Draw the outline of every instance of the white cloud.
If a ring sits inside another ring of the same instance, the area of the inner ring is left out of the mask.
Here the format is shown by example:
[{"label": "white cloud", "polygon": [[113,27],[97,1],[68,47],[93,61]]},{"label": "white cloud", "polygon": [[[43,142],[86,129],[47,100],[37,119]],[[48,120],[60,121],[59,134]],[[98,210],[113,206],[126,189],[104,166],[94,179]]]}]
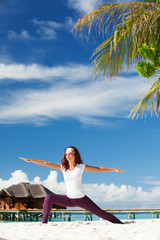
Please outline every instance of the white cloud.
[{"label": "white cloud", "polygon": [[28,32],[26,30],[22,30],[20,34],[19,34],[14,31],[9,31],[8,37],[9,39],[24,40],[33,40],[34,38],[30,36]]},{"label": "white cloud", "polygon": [[60,194],[64,194],[65,192],[65,186],[64,182],[57,182],[57,179],[58,175],[56,171],[51,171],[46,180],[41,180],[39,176],[37,176],[32,180],[30,181],[28,178],[27,174],[25,173],[21,170],[15,170],[15,172],[11,173],[11,177],[7,180],[0,178],[0,190],[4,188],[6,188],[14,184],[17,184],[21,182],[29,182],[32,184],[41,184],[48,188],[49,189],[54,192],[59,192]]},{"label": "white cloud", "polygon": [[121,78],[109,84],[103,82],[89,81],[91,82],[83,81],[80,83],[72,82],[76,77],[83,78],[80,80],[85,80],[81,74],[77,75],[77,71],[75,75],[73,69],[71,78],[71,82],[59,82],[45,89],[33,90],[30,89],[13,91],[3,96],[3,104],[0,105],[0,123],[4,123],[33,122],[37,124],[44,124],[46,120],[54,119],[58,119],[67,117],[76,119],[82,122],[91,124],[98,123],[100,117],[106,117],[125,118],[131,109],[138,100],[139,95],[146,87],[146,80],[140,79],[137,77],[126,79],[128,78]]},{"label": "white cloud", "polygon": [[29,180],[27,174],[25,173],[21,170],[16,170],[15,172],[11,173],[11,177],[7,180],[4,180],[0,178],[0,189],[9,187],[10,185],[17,184],[20,182],[29,182]]},{"label": "white cloud", "polygon": [[71,17],[68,17],[66,18],[64,23],[60,23],[53,21],[46,21],[42,20],[40,21],[36,19],[35,18],[32,22],[37,26],[39,26],[38,31],[37,29],[37,33],[40,35],[40,39],[43,40],[53,40],[57,38],[57,33],[56,31],[60,29],[71,29],[71,28],[74,24]]},{"label": "white cloud", "polygon": [[65,194],[65,183],[63,182],[59,182],[57,181],[58,173],[55,171],[50,171],[50,173],[47,178],[46,180],[41,180],[39,176],[35,177],[33,181],[31,181],[31,183],[40,184],[44,185],[46,187],[52,191],[52,192],[61,194]]},{"label": "white cloud", "polygon": [[37,33],[41,36],[41,40],[51,40],[56,39],[57,35],[55,30],[53,29],[42,26],[37,30]]},{"label": "white cloud", "polygon": [[76,0],[68,0],[68,7],[72,8],[76,10],[81,13],[86,14],[91,13],[89,12],[93,11],[99,7],[99,5],[103,3],[105,1],[101,0],[80,0],[82,1]]},{"label": "white cloud", "polygon": [[5,81],[6,77],[12,81],[26,81],[24,80],[30,81],[36,79],[41,81],[45,81],[58,79],[62,79],[74,81],[81,80],[85,80],[91,77],[91,70],[87,65],[77,64],[70,64],[66,66],[49,67],[36,64],[27,65],[21,64],[8,64],[0,63],[0,82]]},{"label": "white cloud", "polygon": [[57,31],[61,29],[67,29],[68,32],[72,27],[73,27],[74,23],[71,17],[66,17],[64,23],[61,23],[53,21],[48,21],[33,19],[31,22],[36,26],[38,26],[38,28],[35,32],[39,35],[37,36],[31,36],[28,31],[23,29],[20,33],[17,33],[14,31],[13,30],[9,31],[8,35],[8,39],[21,40],[34,40],[38,39],[43,40],[53,40],[57,38]]},{"label": "white cloud", "polygon": [[142,179],[143,183],[152,185],[156,186],[160,186],[160,180],[154,180],[156,179],[152,176],[147,176]]},{"label": "white cloud", "polygon": [[53,21],[47,21],[34,19],[32,21],[35,25],[42,26],[50,27],[54,29],[58,29],[62,27],[64,26],[62,25],[64,24]]},{"label": "white cloud", "polygon": [[[91,67],[88,65],[71,63],[65,66],[56,66],[50,67],[37,64],[34,63],[29,65],[13,63],[8,64],[3,62],[2,64],[0,61],[0,82],[5,81],[7,80],[5,79],[10,79],[10,81],[28,81],[26,82],[32,81],[35,79],[39,81],[45,81],[58,79],[70,81],[86,81],[91,80],[93,72],[92,71]],[[133,65],[129,72],[131,76],[136,73],[138,73]],[[127,73],[127,76],[129,79],[129,75],[127,71],[127,69],[124,65],[122,73]],[[101,78],[100,76],[100,82],[101,80],[102,76]],[[7,60],[8,62],[8,57]],[[142,82],[142,77],[141,80]]]},{"label": "white cloud", "polygon": [[33,89],[18,90],[14,92],[7,91],[6,96],[3,93],[3,102],[0,106],[0,123],[8,123],[29,122],[31,121],[37,124],[44,124],[46,120],[54,119],[58,119],[67,117],[76,119],[84,123],[95,124],[101,124],[102,119],[99,120],[100,117],[126,117],[131,109],[138,100],[139,95],[146,87],[147,82],[143,78],[137,77],[124,78],[120,77],[115,81],[109,84],[100,80],[99,82],[93,80],[87,81],[91,74],[90,73],[90,69],[86,66],[82,65],[78,65],[63,67],[47,68],[37,65],[26,66],[22,65],[12,65],[6,66],[2,64],[0,66],[0,78],[9,77],[22,80],[26,80],[29,78],[52,82],[56,79],[61,79],[62,81],[53,82],[54,84],[44,89],[33,90]]},{"label": "white cloud", "polygon": [[[142,207],[140,208],[147,207],[157,207],[160,202],[160,187],[154,187],[147,190],[143,190],[142,186],[137,187],[126,185],[117,186],[113,183],[109,185],[103,184],[91,183],[89,184],[83,184],[86,194],[94,201],[101,206],[115,208],[113,207],[121,208],[122,206],[125,208],[132,207]],[[21,170],[17,170],[11,174],[11,178],[7,180],[0,179],[0,189],[6,188],[13,184],[17,184],[20,182],[27,182],[39,184],[42,184],[55,193],[60,194],[65,194],[65,186],[64,182],[58,182],[57,178],[58,176],[57,171],[51,171],[46,179],[47,180],[41,180],[39,176],[36,177],[31,181],[28,180],[28,176]]]},{"label": "white cloud", "polygon": [[33,19],[32,22],[36,25],[41,26],[39,27],[43,26],[54,29],[58,29],[62,28],[69,27],[69,28],[73,26],[74,22],[73,24],[73,21],[71,17],[66,17],[64,23],[61,23],[53,21],[48,21]]}]

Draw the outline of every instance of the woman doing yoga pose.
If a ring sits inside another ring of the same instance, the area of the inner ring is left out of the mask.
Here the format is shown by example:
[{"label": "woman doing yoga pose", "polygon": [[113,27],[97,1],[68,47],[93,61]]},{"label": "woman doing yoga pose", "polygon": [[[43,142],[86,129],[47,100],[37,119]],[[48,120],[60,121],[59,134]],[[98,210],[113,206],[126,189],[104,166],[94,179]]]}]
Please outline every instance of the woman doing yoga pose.
[{"label": "woman doing yoga pose", "polygon": [[78,207],[83,208],[100,217],[113,223],[123,224],[119,219],[112,215],[106,212],[97,206],[90,198],[86,196],[81,184],[81,182],[83,171],[94,172],[108,172],[112,171],[117,172],[123,172],[124,170],[114,168],[98,167],[94,167],[83,164],[79,151],[76,147],[71,146],[65,149],[63,157],[61,161],[61,164],[57,164],[42,160],[37,160],[25,158],[20,158],[27,162],[32,162],[41,165],[47,166],[53,168],[57,170],[61,170],[63,174],[66,187],[66,195],[53,194],[49,194],[45,197],[44,201],[43,212],[43,218],[42,223],[47,223],[50,212],[52,208],[52,204],[60,205],[66,207]]}]

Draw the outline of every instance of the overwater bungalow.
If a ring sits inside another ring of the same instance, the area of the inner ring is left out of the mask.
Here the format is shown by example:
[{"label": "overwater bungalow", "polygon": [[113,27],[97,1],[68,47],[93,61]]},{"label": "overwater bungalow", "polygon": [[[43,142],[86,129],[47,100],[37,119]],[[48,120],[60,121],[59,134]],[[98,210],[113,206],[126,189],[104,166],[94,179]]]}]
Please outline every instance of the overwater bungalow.
[{"label": "overwater bungalow", "polygon": [[[13,185],[7,188],[2,189],[0,192],[0,209],[4,209],[9,210],[9,209],[16,210],[38,209],[43,209],[43,205],[44,197],[48,194],[54,194],[51,191],[42,185],[40,184],[33,184],[22,182],[16,185]],[[59,209],[65,209],[65,207],[57,205],[53,205],[52,208]]]}]

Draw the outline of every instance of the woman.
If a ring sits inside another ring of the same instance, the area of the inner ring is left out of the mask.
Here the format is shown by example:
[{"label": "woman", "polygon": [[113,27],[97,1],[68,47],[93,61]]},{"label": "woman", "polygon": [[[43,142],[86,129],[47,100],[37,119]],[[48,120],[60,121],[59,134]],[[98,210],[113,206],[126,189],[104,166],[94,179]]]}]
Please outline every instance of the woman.
[{"label": "woman", "polygon": [[63,174],[67,192],[66,191],[66,195],[50,194],[47,195],[44,200],[43,213],[43,218],[42,223],[47,223],[50,212],[53,204],[57,204],[66,207],[78,207],[83,208],[98,216],[111,222],[114,223],[124,224],[114,216],[106,212],[97,206],[91,199],[86,196],[81,184],[81,180],[83,171],[94,172],[108,172],[112,171],[119,172],[123,172],[124,170],[114,168],[98,167],[94,167],[83,164],[79,151],[76,147],[70,146],[64,150],[64,155],[61,161],[63,163],[59,164],[52,163],[42,160],[36,160],[25,158],[20,158],[27,162],[32,162],[41,165],[47,166],[53,168],[57,170],[61,170]]}]

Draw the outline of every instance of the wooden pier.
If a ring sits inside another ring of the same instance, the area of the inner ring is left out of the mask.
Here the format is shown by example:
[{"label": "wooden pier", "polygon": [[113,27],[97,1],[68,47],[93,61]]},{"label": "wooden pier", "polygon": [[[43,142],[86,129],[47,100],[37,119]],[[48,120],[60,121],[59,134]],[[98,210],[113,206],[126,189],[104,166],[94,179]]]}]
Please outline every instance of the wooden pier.
[{"label": "wooden pier", "polygon": [[[4,209],[0,209],[0,221],[40,221],[42,218],[43,213],[43,209],[33,209],[21,210],[7,209],[9,210]],[[93,214],[85,210],[81,209],[52,209],[52,210],[49,216],[49,221],[72,221],[73,219],[74,214],[83,214],[84,218],[82,219],[85,221],[92,221],[93,219]],[[119,214],[119,213],[123,214],[128,214],[128,218],[129,220],[134,219],[136,219],[136,215],[141,213],[146,214],[144,213],[148,213],[152,214],[152,219],[157,218],[158,220],[160,213],[160,209],[105,209],[105,211],[114,215],[115,214]]]}]

